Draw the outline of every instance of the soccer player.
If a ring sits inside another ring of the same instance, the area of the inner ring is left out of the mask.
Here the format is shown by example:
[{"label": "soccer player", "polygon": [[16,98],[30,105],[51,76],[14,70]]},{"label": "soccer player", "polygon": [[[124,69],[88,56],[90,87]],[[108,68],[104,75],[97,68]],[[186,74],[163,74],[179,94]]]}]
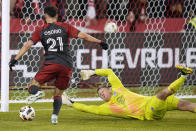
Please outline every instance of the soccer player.
[{"label": "soccer player", "polygon": [[55,79],[55,91],[53,99],[54,99],[53,108],[53,113],[51,117],[51,123],[53,124],[57,124],[58,122],[58,116],[62,103],[62,99],[61,97],[63,92],[68,86],[68,82],[69,82],[72,71],[72,58],[70,53],[69,44],[69,38],[71,37],[75,38],[79,38],[92,42],[99,44],[104,50],[108,49],[108,45],[104,42],[93,37],[83,32],[81,32],[77,29],[68,24],[64,23],[57,22],[58,12],[57,14],[58,10],[55,6],[49,6],[44,9],[44,14],[46,22],[46,24],[42,26],[44,27],[39,28],[33,33],[31,38],[21,49],[14,59],[11,60],[9,66],[11,71],[12,71],[12,67],[16,64],[18,59],[19,59],[29,50],[31,46],[35,44],[39,41],[41,41],[45,51],[45,60],[43,68],[37,73],[35,77],[30,84],[28,88],[29,93],[33,95],[27,98],[27,103],[30,104],[34,102],[38,99],[44,96],[44,92],[40,90],[41,85],[45,83],[54,79]]},{"label": "soccer player", "polygon": [[141,120],[157,120],[162,119],[167,111],[176,110],[178,110],[196,112],[196,104],[186,101],[180,99],[175,97],[174,94],[182,85],[187,78],[187,75],[192,73],[193,71],[192,69],[182,66],[178,66],[177,64],[176,68],[178,68],[182,73],[181,77],[172,83],[166,88],[162,90],[156,95],[152,97],[147,96],[143,96],[132,92],[125,88],[121,82],[111,69],[106,69],[86,70],[82,70],[81,73],[81,77],[84,81],[90,78],[90,76],[95,75],[106,76],[111,86],[110,88],[102,87],[104,88],[98,88],[98,94],[105,102],[104,104],[100,105],[87,105],[79,103],[77,103],[72,101],[64,94],[62,99],[64,104],[71,106],[76,109],[79,110],[100,115],[107,115],[126,118],[135,118]]}]

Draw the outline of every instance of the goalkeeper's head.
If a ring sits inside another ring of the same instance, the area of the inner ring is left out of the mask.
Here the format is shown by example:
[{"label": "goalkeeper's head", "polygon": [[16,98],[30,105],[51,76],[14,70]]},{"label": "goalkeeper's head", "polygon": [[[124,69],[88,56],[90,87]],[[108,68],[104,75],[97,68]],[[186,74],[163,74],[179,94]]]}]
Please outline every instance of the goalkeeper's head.
[{"label": "goalkeeper's head", "polygon": [[109,101],[112,96],[112,88],[110,87],[111,88],[105,87],[101,87],[97,89],[97,92],[101,99],[102,99],[107,102]]},{"label": "goalkeeper's head", "polygon": [[44,8],[44,12],[45,18],[47,23],[51,23],[49,22],[52,21],[56,22],[58,17],[58,11],[57,7],[53,6],[48,6]]}]

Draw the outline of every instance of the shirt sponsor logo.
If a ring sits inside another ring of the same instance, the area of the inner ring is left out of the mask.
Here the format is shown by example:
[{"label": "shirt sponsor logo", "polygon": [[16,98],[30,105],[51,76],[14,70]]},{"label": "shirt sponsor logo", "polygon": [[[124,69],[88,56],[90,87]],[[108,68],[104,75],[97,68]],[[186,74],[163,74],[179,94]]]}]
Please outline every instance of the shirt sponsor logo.
[{"label": "shirt sponsor logo", "polygon": [[117,99],[116,99],[118,104],[123,104],[124,106],[125,102],[125,98],[121,95],[122,96],[117,97]]},{"label": "shirt sponsor logo", "polygon": [[46,31],[45,30],[44,35],[48,35],[57,34],[61,33],[63,31],[60,29],[53,29],[55,30]]}]

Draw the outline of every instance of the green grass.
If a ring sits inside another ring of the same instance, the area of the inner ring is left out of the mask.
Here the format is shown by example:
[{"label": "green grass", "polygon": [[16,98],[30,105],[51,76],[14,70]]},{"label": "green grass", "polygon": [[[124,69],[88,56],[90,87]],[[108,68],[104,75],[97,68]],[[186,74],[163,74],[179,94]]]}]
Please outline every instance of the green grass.
[{"label": "green grass", "polygon": [[[60,113],[59,120],[59,125],[50,125],[50,118],[52,111],[52,103],[37,103],[32,105],[36,112],[35,120],[31,121],[22,121],[19,117],[18,112],[20,108],[26,104],[10,104],[10,112],[0,112],[0,131],[57,131],[196,131],[196,113],[177,111],[172,111],[167,113],[163,120],[155,121],[144,121],[127,119],[111,117],[107,116],[100,116],[83,112],[78,111],[70,107],[63,105]],[[88,104],[100,104],[100,102],[85,102]],[[188,100],[196,103],[196,99],[190,99]]]},{"label": "green grass", "polygon": [[[88,88],[80,89],[81,88],[73,89],[68,89],[66,90],[68,95],[71,97],[81,98],[90,97],[98,97],[97,94],[97,88],[92,86],[90,87],[92,88]],[[133,92],[140,94],[140,93],[144,93],[144,92],[148,94],[149,95],[153,95],[157,93],[159,91],[164,88],[167,88],[164,86],[153,87],[147,86],[145,88],[137,87],[125,87],[128,89]],[[18,98],[19,99],[26,99],[27,95],[28,96],[30,95],[27,90],[27,88],[22,89],[21,87],[22,90],[10,90],[9,93],[10,100],[14,100]],[[53,95],[54,89],[50,88],[51,89],[43,89],[45,88],[41,89],[45,92],[45,97],[42,98],[45,99],[51,99]],[[184,87],[180,89],[187,89],[189,94],[190,94],[196,95],[196,86],[184,86]],[[181,95],[185,93],[186,93],[188,93],[183,90],[179,90],[179,92]],[[25,95],[26,97],[24,97]]]}]

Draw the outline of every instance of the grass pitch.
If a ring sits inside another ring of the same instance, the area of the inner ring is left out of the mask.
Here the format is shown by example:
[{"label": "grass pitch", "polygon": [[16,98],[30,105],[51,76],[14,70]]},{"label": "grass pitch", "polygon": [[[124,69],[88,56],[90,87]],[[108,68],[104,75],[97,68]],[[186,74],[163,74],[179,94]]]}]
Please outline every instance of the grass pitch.
[{"label": "grass pitch", "polygon": [[[18,112],[21,107],[26,104],[10,104],[10,112],[0,112],[0,131],[57,131],[196,131],[196,113],[177,111],[171,111],[167,113],[163,120],[155,121],[143,121],[132,119],[128,119],[118,118],[106,116],[101,116],[87,113],[78,111],[70,107],[63,105],[60,113],[59,120],[59,125],[50,125],[50,119],[52,111],[52,103],[36,103],[31,105],[33,106],[36,112],[36,115],[33,121],[23,121],[19,118],[19,114]],[[84,102],[90,104],[100,104],[103,102]],[[188,99],[191,101],[196,103],[196,99]]]}]

